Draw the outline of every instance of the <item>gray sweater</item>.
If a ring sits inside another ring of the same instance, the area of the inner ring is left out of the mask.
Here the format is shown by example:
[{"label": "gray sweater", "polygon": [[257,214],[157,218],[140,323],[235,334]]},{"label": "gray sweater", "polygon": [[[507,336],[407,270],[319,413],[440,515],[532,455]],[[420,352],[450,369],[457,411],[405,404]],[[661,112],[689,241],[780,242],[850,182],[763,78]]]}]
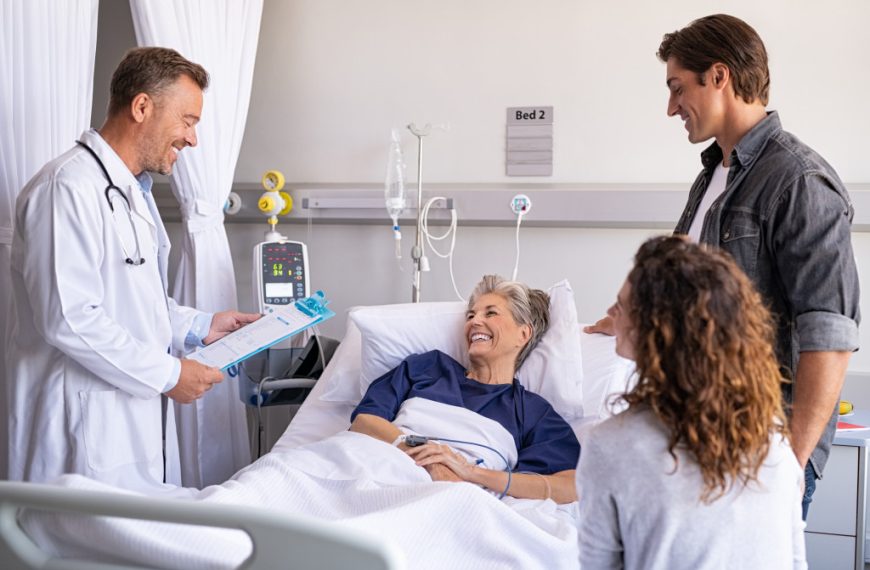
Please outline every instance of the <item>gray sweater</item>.
[{"label": "gray sweater", "polygon": [[678,448],[679,466],[674,472],[674,462],[667,450],[667,435],[661,423],[648,411],[629,410],[602,422],[583,438],[577,478],[580,511],[579,544],[582,570],[609,569],[766,569],[806,569],[801,504],[803,473],[788,443],[779,436],[773,436],[768,456],[758,475],[758,482],[743,486],[737,485],[710,505],[700,501],[703,483],[697,464]]}]

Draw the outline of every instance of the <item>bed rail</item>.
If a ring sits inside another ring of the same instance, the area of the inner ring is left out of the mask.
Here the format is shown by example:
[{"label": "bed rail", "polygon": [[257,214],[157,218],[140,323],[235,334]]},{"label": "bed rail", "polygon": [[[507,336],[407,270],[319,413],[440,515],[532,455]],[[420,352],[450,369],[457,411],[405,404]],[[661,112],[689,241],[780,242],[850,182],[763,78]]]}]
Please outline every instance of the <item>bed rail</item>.
[{"label": "bed rail", "polygon": [[53,557],[39,548],[17,523],[18,512],[25,507],[49,511],[98,515],[243,530],[250,537],[253,545],[252,554],[238,567],[244,569],[299,568],[393,570],[405,568],[404,556],[397,547],[370,534],[315,519],[280,514],[251,507],[209,504],[179,500],[70,489],[44,484],[0,481],[0,557],[4,568],[21,568],[47,570],[123,569],[127,570],[147,568],[147,566],[102,563]]}]

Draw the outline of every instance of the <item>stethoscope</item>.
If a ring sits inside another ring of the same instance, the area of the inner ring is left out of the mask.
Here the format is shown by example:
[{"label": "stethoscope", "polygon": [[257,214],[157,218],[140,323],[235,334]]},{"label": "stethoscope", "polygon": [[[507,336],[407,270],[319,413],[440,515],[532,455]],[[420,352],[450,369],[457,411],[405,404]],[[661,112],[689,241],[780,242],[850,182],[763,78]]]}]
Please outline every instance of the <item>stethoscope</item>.
[{"label": "stethoscope", "polygon": [[[130,256],[127,250],[123,240],[116,225],[115,227],[116,233],[121,244],[122,250],[125,256],[125,263],[130,265],[137,266],[144,264],[145,260],[141,255],[141,249],[137,230],[132,215],[130,203],[128,198],[119,187],[114,184],[104,164],[95,151],[82,141],[75,141],[88,151],[98,164],[108,182],[104,192],[107,201],[114,215],[115,210],[113,202],[114,197],[119,196],[123,199],[126,209],[128,220],[132,230],[135,242],[135,257]],[[111,191],[115,192],[114,196]]]}]

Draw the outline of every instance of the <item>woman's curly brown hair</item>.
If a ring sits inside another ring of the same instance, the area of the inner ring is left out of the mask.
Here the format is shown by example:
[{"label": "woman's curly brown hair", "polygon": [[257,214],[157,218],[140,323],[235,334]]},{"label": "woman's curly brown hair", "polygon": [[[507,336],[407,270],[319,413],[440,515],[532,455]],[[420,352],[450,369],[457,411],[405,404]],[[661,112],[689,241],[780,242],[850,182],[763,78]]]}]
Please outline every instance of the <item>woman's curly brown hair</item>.
[{"label": "woman's curly brown hair", "polygon": [[743,485],[755,480],[768,451],[774,431],[788,437],[781,395],[781,377],[773,348],[774,334],[770,315],[750,281],[726,252],[705,249],[678,236],[653,238],[642,245],[635,257],[635,264],[628,277],[630,288],[628,307],[637,364],[638,385],[622,398],[631,406],[646,406],[663,422],[669,433],[669,452],[676,462],[675,447],[685,448],[698,463],[704,482],[703,501],[709,503],[724,495],[737,480]]}]

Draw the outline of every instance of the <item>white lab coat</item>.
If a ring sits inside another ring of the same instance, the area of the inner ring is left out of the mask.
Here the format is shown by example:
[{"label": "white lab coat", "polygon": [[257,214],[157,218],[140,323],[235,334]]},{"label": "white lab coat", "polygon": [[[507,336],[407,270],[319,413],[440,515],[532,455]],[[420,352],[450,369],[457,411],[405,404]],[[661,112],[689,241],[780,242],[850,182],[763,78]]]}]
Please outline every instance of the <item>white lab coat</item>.
[{"label": "white lab coat", "polygon": [[[183,350],[184,339],[199,311],[179,306],[165,295],[169,242],[151,197],[143,195],[133,174],[96,131],[89,130],[81,137],[101,158],[114,182],[130,200],[131,212],[145,261],[141,266],[127,265],[121,240],[131,256],[135,256],[135,241],[123,199],[116,197],[114,215],[105,197],[106,179],[93,157],[78,145],[44,167],[23,189],[17,203],[11,262],[14,309],[7,332],[8,361],[10,480],[45,481],[63,473],[78,473],[125,488],[140,490],[160,488],[164,478],[161,395],[177,383],[175,360],[167,349]],[[178,451],[172,405],[167,407],[166,481],[178,484]]]}]

